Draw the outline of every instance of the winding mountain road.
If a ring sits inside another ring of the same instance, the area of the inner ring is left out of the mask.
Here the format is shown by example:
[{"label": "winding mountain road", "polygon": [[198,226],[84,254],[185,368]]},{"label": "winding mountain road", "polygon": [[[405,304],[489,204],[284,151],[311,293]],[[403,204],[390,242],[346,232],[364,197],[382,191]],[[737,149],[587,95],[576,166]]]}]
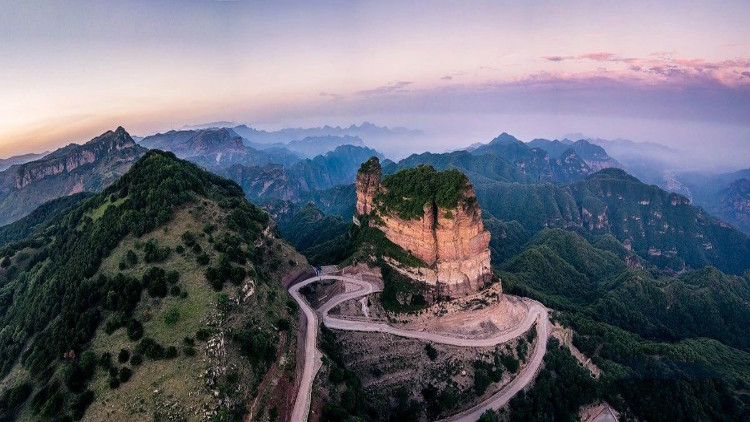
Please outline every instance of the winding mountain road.
[{"label": "winding mountain road", "polygon": [[[290,420],[294,422],[307,421],[310,408],[313,381],[322,364],[321,355],[317,348],[317,334],[320,314],[326,327],[341,330],[386,333],[404,337],[463,347],[489,347],[504,343],[526,332],[536,321],[537,341],[529,362],[511,382],[496,393],[467,410],[443,420],[443,422],[474,422],[488,409],[499,410],[516,394],[532,381],[541,365],[546,349],[549,332],[549,323],[546,307],[532,300],[525,318],[514,330],[483,339],[470,339],[454,337],[443,334],[400,329],[384,323],[379,323],[339,319],[329,316],[328,312],[337,305],[346,301],[368,295],[378,291],[372,284],[362,280],[344,276],[323,275],[307,279],[290,287],[289,292],[303,311],[306,317],[305,360],[299,389]],[[300,289],[312,283],[324,280],[340,280],[358,287],[355,290],[339,294],[330,299],[316,312],[301,295]]]}]

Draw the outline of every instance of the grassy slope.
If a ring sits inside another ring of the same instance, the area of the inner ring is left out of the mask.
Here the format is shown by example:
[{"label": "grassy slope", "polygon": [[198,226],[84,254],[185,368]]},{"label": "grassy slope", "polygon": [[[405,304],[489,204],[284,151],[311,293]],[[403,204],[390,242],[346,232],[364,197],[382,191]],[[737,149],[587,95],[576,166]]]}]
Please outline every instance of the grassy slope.
[{"label": "grassy slope", "polygon": [[[297,265],[306,265],[305,259],[282,241],[252,205],[243,204],[239,187],[202,171],[165,153],[153,152],[133,167],[139,173],[125,176],[111,188],[82,205],[50,231],[37,234],[35,241],[7,246],[3,251],[11,266],[0,270],[3,299],[15,294],[14,306],[26,305],[25,311],[13,308],[4,315],[12,324],[19,312],[25,312],[26,320],[37,321],[29,315],[42,309],[54,317],[59,303],[68,307],[81,301],[67,298],[69,291],[95,285],[102,275],[113,281],[118,274],[137,281],[149,268],[158,267],[181,274],[177,284],[188,296],[151,297],[145,287],[130,317],[144,322],[145,335],[165,347],[176,346],[176,358],[159,360],[145,357],[141,365],[121,364],[116,358],[121,348],[133,352],[138,342],[129,340],[124,327],[108,335],[103,329],[115,314],[109,308],[106,289],[103,300],[87,305],[103,316],[89,341],[73,346],[81,338],[60,337],[60,327],[31,336],[25,344],[36,346],[35,364],[42,355],[51,362],[42,373],[31,374],[27,369],[31,363],[28,352],[19,361],[10,350],[3,350],[6,372],[0,381],[0,419],[36,420],[59,419],[90,389],[94,399],[84,418],[88,420],[204,420],[207,416],[217,420],[237,419],[255,401],[254,417],[264,419],[275,408],[285,412],[291,401],[284,393],[294,376],[296,311],[281,283],[282,276]],[[69,390],[67,373],[82,360],[83,352],[112,353],[114,367],[132,367],[132,379],[111,390],[108,372],[99,365],[79,395]],[[240,243],[236,246],[246,258],[235,261],[231,267],[244,267],[249,275],[237,285],[224,282],[222,293],[213,290],[204,273],[208,266],[219,267],[219,249],[228,247],[223,235],[236,232]],[[66,260],[57,257],[98,250],[98,236],[83,237],[94,231],[139,230],[154,223],[157,211],[162,222],[139,236],[124,233],[122,239],[110,236],[101,261],[88,277],[73,276],[69,285],[42,286],[76,273],[89,261]],[[211,261],[203,268],[196,263],[197,252],[182,245],[185,230],[197,233],[196,240]],[[159,263],[144,263],[146,241],[155,240],[159,248],[170,247],[172,253]],[[53,341],[63,341],[70,348],[75,348],[76,358],[37,353],[40,347],[55,348]],[[33,388],[29,395],[7,408],[8,390],[26,383]],[[242,285],[254,286],[254,294],[235,300]],[[193,338],[196,354],[191,357],[183,343],[185,337]],[[132,209],[133,193],[142,201],[149,194],[146,207]],[[26,288],[53,306],[30,302]],[[53,388],[51,399],[36,400],[42,388]],[[128,251],[134,251],[138,262],[121,265]],[[164,318],[169,311],[179,315],[175,324],[168,325]],[[197,340],[196,330],[208,329],[208,341]],[[49,277],[38,278],[46,269],[65,268],[68,273],[56,270]],[[256,390],[265,375],[265,388]],[[223,337],[220,347],[208,347],[209,343],[216,344]],[[177,191],[187,185],[192,191]],[[250,218],[252,222],[240,222],[240,218]],[[128,201],[121,191],[130,192]],[[146,209],[139,219],[137,212]]]},{"label": "grassy slope", "polygon": [[[191,358],[182,353],[174,360],[147,360],[133,372],[133,379],[114,390],[107,385],[108,375],[103,369],[98,371],[92,384],[97,400],[89,409],[84,420],[149,420],[156,416],[179,415],[188,420],[204,420],[207,411],[212,415],[217,400],[213,395],[220,387],[208,388],[205,373],[213,366],[205,361],[207,342],[196,341],[198,353]],[[180,284],[189,293],[186,299],[168,296],[163,299],[152,299],[145,293],[134,314],[152,316],[144,324],[145,334],[165,346],[173,345],[182,348],[184,336],[194,337],[197,329],[214,327],[225,331],[242,327],[242,322],[250,319],[268,321],[266,329],[275,331],[274,324],[280,318],[288,315],[284,293],[279,280],[284,270],[274,273],[270,284],[257,283],[255,295],[239,309],[232,313],[230,319],[221,324],[210,324],[222,320],[217,304],[219,293],[213,290],[205,280],[204,267],[197,264],[194,252],[186,250],[184,254],[172,253],[168,259],[156,265],[180,272]],[[182,243],[181,234],[187,231],[199,233],[205,221],[221,218],[221,209],[212,203],[201,216],[196,218],[195,208],[179,211],[175,219],[165,227],[139,239],[128,237],[102,265],[102,272],[116,273],[120,262],[129,249],[136,251],[136,243],[156,239],[160,247],[168,246],[174,249]],[[242,389],[240,395],[249,402],[255,395],[266,368],[254,369],[236,348],[229,347],[224,364],[240,375],[240,381],[230,387]],[[133,351],[136,342],[130,341],[124,327],[108,336],[100,326],[91,348],[98,354],[109,352],[116,357],[121,348]],[[295,362],[294,335],[290,337],[278,358],[288,362]],[[180,318],[172,327],[164,322],[165,313],[176,308]],[[212,256],[212,264],[217,261],[205,234],[197,240]],[[285,244],[281,254],[299,262],[304,260]],[[140,277],[150,265],[140,265],[123,273]],[[239,288],[227,284],[222,291],[232,297],[237,296]],[[273,406],[281,406],[277,398],[271,398]],[[297,318],[289,318],[293,331]],[[293,373],[293,363],[284,368]],[[233,383],[223,380],[227,388]],[[138,250],[139,260],[144,256]],[[268,301],[269,295],[276,299]]]}]

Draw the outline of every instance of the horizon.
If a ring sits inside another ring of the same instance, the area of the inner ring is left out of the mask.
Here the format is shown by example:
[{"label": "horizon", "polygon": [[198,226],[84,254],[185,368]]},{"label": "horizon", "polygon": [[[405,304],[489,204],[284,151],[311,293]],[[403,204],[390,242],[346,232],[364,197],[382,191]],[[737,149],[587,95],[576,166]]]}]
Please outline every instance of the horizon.
[{"label": "horizon", "polygon": [[708,2],[623,3],[619,4],[546,3],[539,5],[487,2],[464,5],[444,1],[430,8],[394,3],[341,2],[320,7],[286,1],[274,6],[244,2],[146,2],[137,0],[104,6],[74,0],[63,5],[48,1],[0,4],[0,32],[4,37],[0,78],[6,97],[0,108],[0,157],[40,152],[86,141],[119,125],[138,135],[161,132],[205,121],[232,121],[267,130],[289,127],[345,126],[366,120],[380,126],[399,126],[423,131],[429,140],[403,148],[400,155],[426,151],[439,152],[490,140],[504,130],[525,141],[535,138],[559,139],[564,133],[581,132],[590,137],[657,143],[687,152],[695,161],[685,163],[686,168],[709,167],[747,168],[750,162],[750,30],[742,18],[750,14],[750,3],[729,1],[720,7]]}]

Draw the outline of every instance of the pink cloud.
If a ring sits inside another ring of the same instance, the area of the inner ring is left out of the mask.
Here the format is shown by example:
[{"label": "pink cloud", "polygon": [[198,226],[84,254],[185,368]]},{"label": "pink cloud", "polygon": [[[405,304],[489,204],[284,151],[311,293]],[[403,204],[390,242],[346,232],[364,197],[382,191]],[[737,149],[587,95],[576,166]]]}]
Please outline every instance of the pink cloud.
[{"label": "pink cloud", "polygon": [[594,53],[588,53],[578,56],[579,59],[586,59],[596,61],[609,61],[614,60],[616,56],[612,53],[604,52],[596,52]]},{"label": "pink cloud", "polygon": [[592,73],[623,78],[630,76],[647,83],[677,83],[699,79],[718,83],[729,86],[738,84],[742,85],[746,84],[746,72],[750,71],[750,59],[742,59],[726,60],[713,62],[698,58],[674,58],[672,52],[662,52],[649,54],[646,58],[623,58],[608,52],[594,52],[573,56],[545,56],[541,58],[553,62],[574,61],[578,62],[587,61],[594,61],[602,63],[608,63],[605,67],[601,67],[579,74],[583,75]]}]

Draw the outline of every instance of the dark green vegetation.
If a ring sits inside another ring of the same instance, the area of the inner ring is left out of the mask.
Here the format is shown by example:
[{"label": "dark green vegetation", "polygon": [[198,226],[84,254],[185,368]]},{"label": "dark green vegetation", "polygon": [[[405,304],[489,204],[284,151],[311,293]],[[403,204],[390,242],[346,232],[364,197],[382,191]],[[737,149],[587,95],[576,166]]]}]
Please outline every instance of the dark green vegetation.
[{"label": "dark green vegetation", "polygon": [[[575,155],[545,168],[537,159],[544,156],[502,138],[492,146],[470,153],[424,154],[384,167],[385,173],[426,163],[438,169],[456,168],[465,172],[475,188],[486,226],[491,231],[493,264],[501,268],[500,276],[508,292],[538,299],[561,313],[556,318],[575,330],[574,343],[604,371],[601,380],[591,380],[564,350],[552,350],[537,387],[511,406],[512,420],[570,420],[581,405],[605,399],[628,418],[647,420],[747,420],[750,407],[750,339],[747,332],[750,321],[750,242],[744,234],[690,204],[685,198],[643,183],[619,169],[606,169],[594,174],[575,161]],[[364,260],[375,251],[388,250],[388,246],[370,238],[358,228],[352,228],[344,234],[309,251],[319,263],[348,263],[355,259]],[[403,207],[406,216],[420,216],[425,202],[397,200],[411,197],[405,182],[403,192],[394,192],[392,207]],[[397,288],[383,294],[386,299],[400,296],[396,310],[411,306],[410,294]],[[606,161],[598,150],[579,152]]]},{"label": "dark green vegetation", "polygon": [[710,264],[728,273],[739,274],[750,268],[750,240],[746,235],[706,214],[702,209],[690,206],[685,198],[642,183],[620,170],[607,169],[585,179],[567,186],[547,185],[494,184],[476,187],[477,197],[482,208],[498,219],[505,221],[518,221],[527,230],[534,232],[549,226],[575,229],[587,237],[611,233],[620,242],[628,243],[638,256],[660,267],[680,271],[686,267],[699,269]]},{"label": "dark green vegetation", "polygon": [[527,295],[536,296],[557,309],[576,311],[631,331],[649,339],[671,341],[694,337],[710,337],[737,348],[750,351],[750,339],[745,332],[750,323],[750,281],[747,277],[729,276],[711,267],[685,273],[677,277],[664,275],[655,270],[628,267],[623,258],[611,252],[595,247],[574,233],[558,229],[541,231],[521,253],[504,264],[502,268],[507,273],[505,279],[509,285],[523,290]]},{"label": "dark green vegetation", "polygon": [[[189,253],[181,244],[178,252],[153,240],[142,242],[137,238],[163,231],[157,229],[171,222],[177,212],[187,206],[195,207],[197,215],[206,205],[217,204],[219,225],[205,224],[205,230],[216,235],[210,255],[220,273],[226,260],[231,269],[228,277],[211,278],[202,282],[221,290],[225,281],[234,281],[236,262],[251,262],[259,281],[267,279],[271,267],[283,265],[268,239],[264,242],[270,249],[254,246],[269,223],[268,214],[245,201],[242,189],[233,182],[213,175],[168,153],[151,151],[133,165],[131,170],[104,191],[81,202],[63,216],[33,231],[30,238],[0,248],[0,255],[7,264],[0,271],[0,376],[5,377],[13,368],[15,381],[0,392],[2,418],[12,420],[20,412],[36,420],[80,419],[88,406],[96,400],[90,382],[97,377],[97,360],[103,371],[109,371],[109,387],[122,389],[124,383],[133,383],[139,372],[135,367],[149,360],[174,359],[180,354],[176,344],[159,344],[145,328],[147,312],[134,313],[136,307],[152,298],[175,296],[176,303],[185,298],[184,283],[179,272],[159,266],[176,253],[199,255],[196,251],[200,246],[195,237],[183,234],[182,243],[191,244]],[[276,336],[257,329],[265,320],[257,319],[235,329],[231,342],[246,353],[255,367],[268,368],[275,355]],[[130,346],[105,353],[100,360],[88,350],[100,325],[105,333],[126,332]],[[106,273],[101,266],[115,250],[123,257],[119,267],[127,272]],[[164,311],[163,323],[168,326],[182,323],[188,316],[174,307]],[[118,246],[126,239],[135,239],[135,250],[119,251]],[[268,290],[268,297],[279,297],[280,286],[261,288]],[[132,367],[113,367],[113,352],[121,365],[129,360]],[[274,326],[280,317],[274,314],[267,325]],[[244,406],[223,411],[245,412]],[[226,304],[222,312],[232,312],[232,304]]]},{"label": "dark green vegetation", "polygon": [[381,261],[380,266],[384,284],[384,288],[380,298],[382,306],[387,310],[393,312],[411,312],[418,311],[427,307],[428,303],[426,296],[430,295],[430,291],[425,283],[416,282],[399,273]]},{"label": "dark green vegetation", "polygon": [[[457,170],[436,171],[433,167],[421,165],[420,166],[400,171],[383,179],[381,184],[387,191],[377,195],[375,201],[388,213],[394,213],[403,219],[410,220],[419,218],[423,216],[425,206],[446,209],[454,209],[459,205],[459,201],[474,201],[473,197],[466,198],[465,193],[469,185],[468,180],[464,174]],[[466,205],[474,205],[473,202]]]},{"label": "dark green vegetation", "polygon": [[327,359],[330,359],[329,368],[330,366],[329,380],[341,394],[337,394],[325,403],[321,417],[321,421],[330,422],[359,421],[372,421],[377,420],[377,414],[375,410],[367,401],[359,379],[355,373],[347,369],[337,347],[334,333],[322,325],[319,343],[320,349],[325,352]]},{"label": "dark green vegetation", "polygon": [[67,196],[52,200],[40,206],[27,216],[13,223],[0,227],[0,247],[12,242],[17,242],[26,238],[36,230],[45,228],[55,221],[59,219],[73,207],[93,194],[84,192]]},{"label": "dark green vegetation", "polygon": [[[610,168],[594,173],[583,163],[561,161],[558,165],[568,166],[565,171],[547,168],[553,164],[545,159],[547,153],[538,149],[533,149],[509,136],[500,135],[495,141],[470,153],[463,151],[451,153],[413,155],[396,164],[383,165],[384,174],[393,173],[397,170],[427,164],[439,170],[458,169],[466,174],[474,187],[477,199],[486,217],[494,217],[506,224],[518,222],[530,235],[545,227],[572,228],[589,235],[611,234],[621,242],[629,242],[632,249],[641,257],[660,267],[680,271],[686,267],[695,269],[710,265],[732,274],[741,274],[750,267],[750,239],[743,233],[721,222],[701,209],[690,205],[686,198],[643,183],[619,169]],[[506,258],[512,255],[502,251],[497,257]],[[415,208],[412,213],[419,216]]]},{"label": "dark green vegetation", "polygon": [[[386,257],[409,266],[426,266],[424,262],[386,238],[382,231],[368,226],[369,216],[360,216],[361,225],[345,224],[338,217],[323,217],[320,211],[309,205],[303,208],[298,213],[279,221],[282,234],[286,232],[290,243],[296,242],[299,247],[304,250],[309,262],[314,265],[326,265],[332,263],[368,262],[376,265],[382,257]],[[322,235],[317,244],[314,240],[318,234]],[[297,231],[292,233],[293,228]]]},{"label": "dark green vegetation", "polygon": [[294,246],[296,250],[306,256],[311,256],[311,262],[317,261],[314,258],[314,252],[320,245],[330,241],[347,232],[350,223],[337,216],[326,216],[312,204],[308,203],[298,210],[291,204],[287,206],[295,208],[281,218],[276,220],[282,234],[287,241]]},{"label": "dark green vegetation", "polygon": [[646,420],[744,420],[750,413],[750,376],[750,339],[746,333],[750,322],[750,272],[743,277],[727,275],[712,267],[687,272],[679,276],[668,275],[654,267],[634,268],[626,264],[640,261],[609,236],[598,238],[594,245],[575,233],[558,229],[539,232],[520,253],[503,264],[501,275],[507,292],[532,297],[561,312],[558,317],[562,324],[574,329],[573,343],[604,371],[601,379],[595,383],[587,376],[577,375],[575,370],[583,372],[567,353],[552,351],[545,359],[546,365],[533,388],[524,399],[514,399],[511,406],[511,419],[534,420],[570,420],[580,405],[590,403],[593,398],[607,401],[624,414]]},{"label": "dark green vegetation", "polygon": [[[548,345],[547,352],[544,359],[544,367],[535,379],[533,388],[527,392],[522,390],[509,403],[509,414],[510,420],[527,421],[531,422],[538,421],[573,421],[580,407],[591,403],[600,396],[596,383],[586,369],[582,368],[566,348],[562,348],[556,339],[550,338]],[[490,412],[482,416],[486,420],[491,421],[491,415],[495,412]]]}]

